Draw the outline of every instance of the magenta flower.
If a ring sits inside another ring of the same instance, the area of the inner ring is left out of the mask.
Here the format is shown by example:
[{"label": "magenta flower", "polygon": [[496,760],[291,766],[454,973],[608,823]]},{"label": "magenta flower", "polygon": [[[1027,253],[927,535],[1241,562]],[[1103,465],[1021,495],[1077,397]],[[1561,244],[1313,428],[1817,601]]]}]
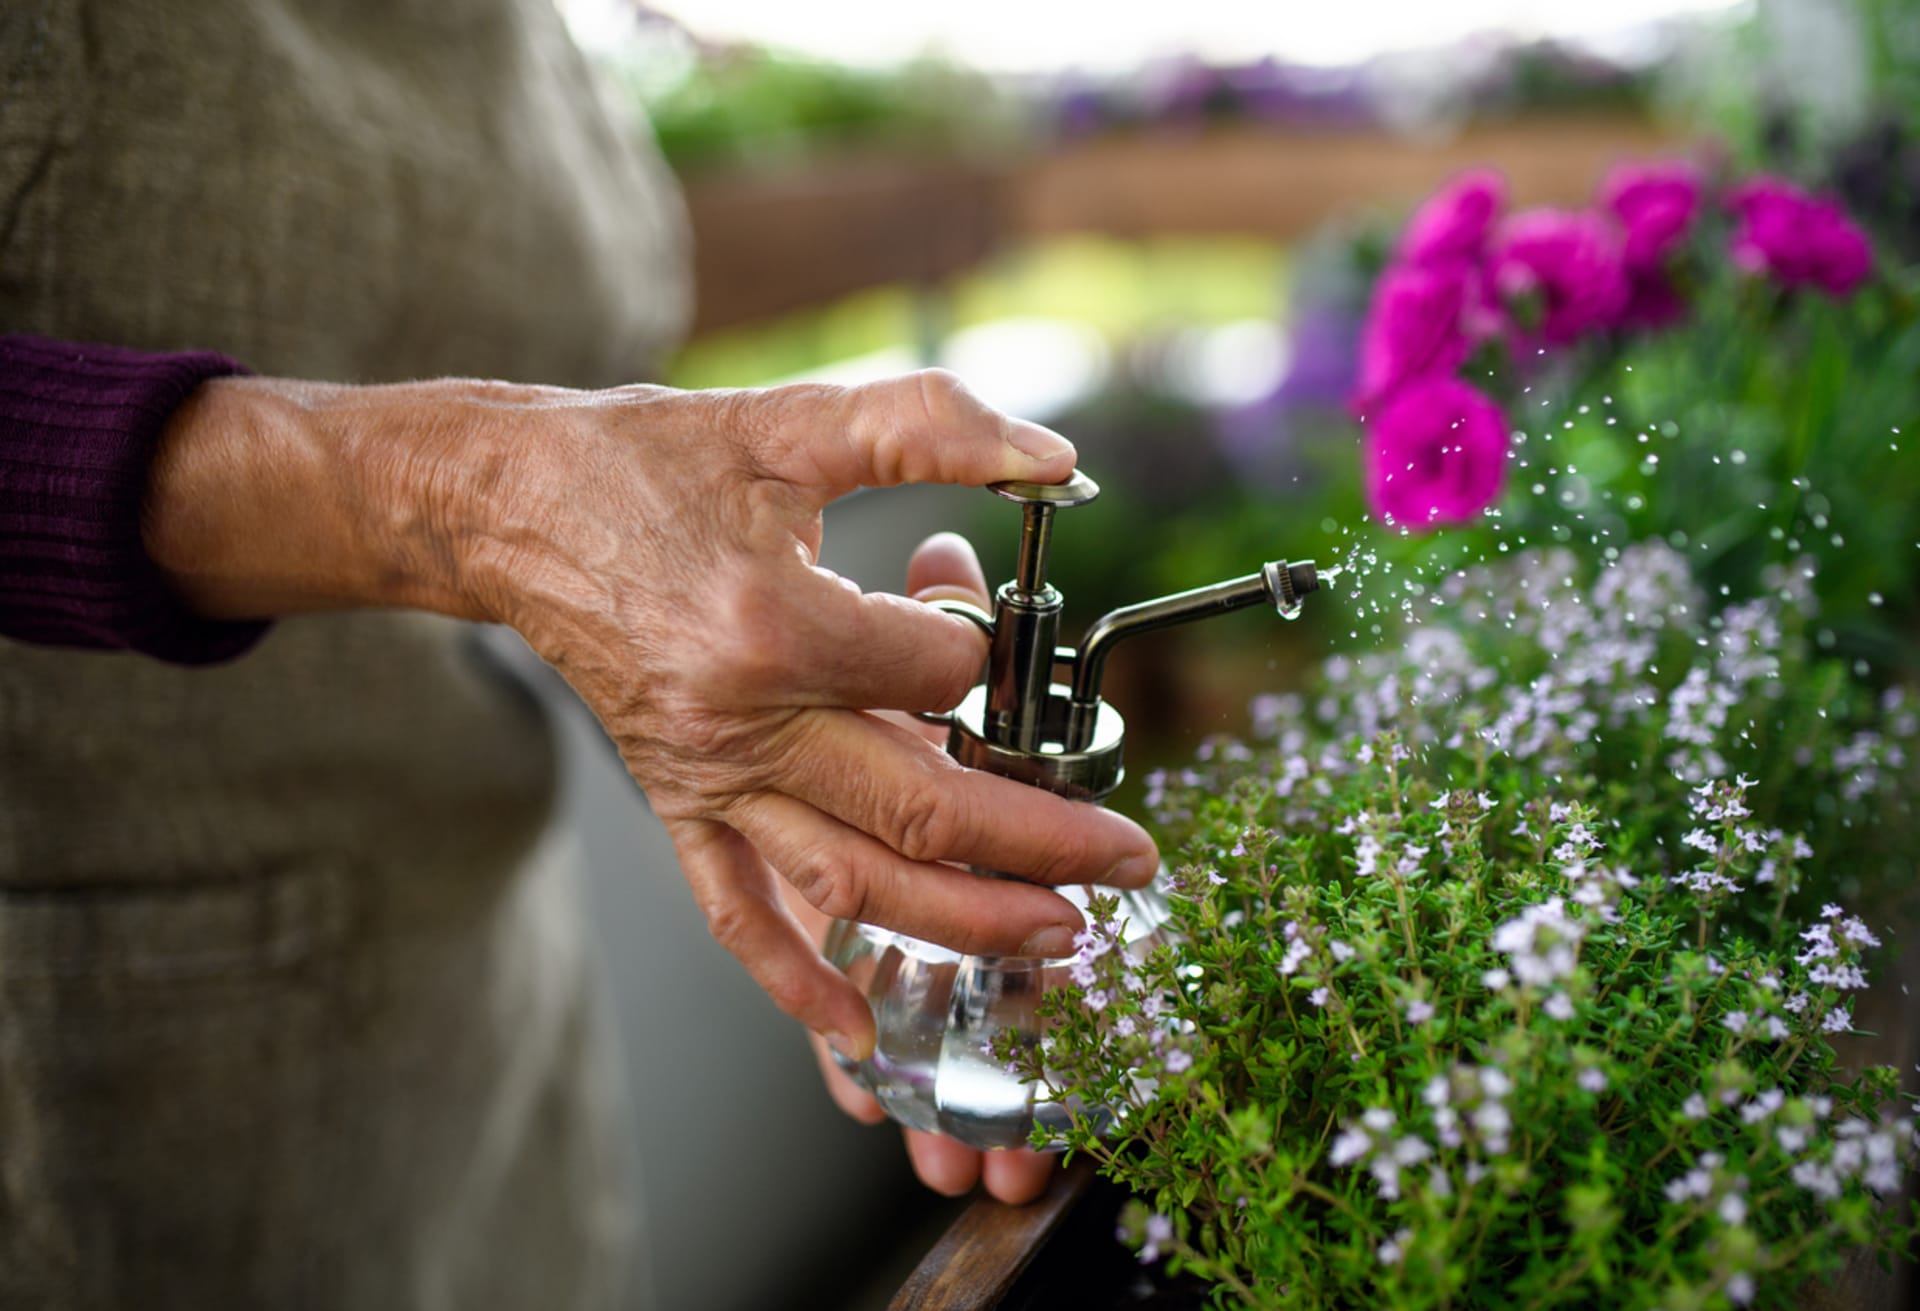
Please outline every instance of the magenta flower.
[{"label": "magenta flower", "polygon": [[1410,382],[1450,373],[1465,361],[1472,346],[1465,327],[1473,274],[1463,266],[1424,268],[1401,266],[1387,269],[1379,278],[1362,332],[1358,386],[1353,402],[1356,412],[1369,412]]},{"label": "magenta flower", "polygon": [[1585,333],[1615,323],[1627,302],[1628,290],[1620,236],[1609,219],[1595,213],[1537,209],[1513,215],[1495,232],[1490,260],[1493,286],[1505,300],[1537,300],[1538,319],[1533,331],[1545,345],[1566,345]]},{"label": "magenta flower", "polygon": [[1402,389],[1369,424],[1364,443],[1367,492],[1372,511],[1385,522],[1415,528],[1465,523],[1478,516],[1498,498],[1504,479],[1508,444],[1506,419],[1496,404],[1485,395],[1455,378],[1426,379]]},{"label": "magenta flower", "polygon": [[1768,272],[1785,286],[1815,285],[1832,297],[1842,297],[1853,291],[1871,272],[1872,250],[1865,233],[1849,219],[1835,200],[1811,196],[1780,178],[1763,175],[1753,179],[1730,195],[1728,205],[1741,219],[1732,239],[1731,254],[1736,264],[1751,272]]},{"label": "magenta flower", "polygon": [[1703,193],[1698,170],[1686,161],[1670,160],[1621,165],[1608,174],[1600,189],[1600,207],[1618,219],[1624,236],[1622,260],[1629,271],[1635,273],[1657,271],[1686,235],[1698,213]]},{"label": "magenta flower", "polygon": [[1481,168],[1462,173],[1443,186],[1415,212],[1401,238],[1396,258],[1402,263],[1426,267],[1457,264],[1478,265],[1484,257],[1488,237],[1506,202],[1506,183],[1501,173]]}]

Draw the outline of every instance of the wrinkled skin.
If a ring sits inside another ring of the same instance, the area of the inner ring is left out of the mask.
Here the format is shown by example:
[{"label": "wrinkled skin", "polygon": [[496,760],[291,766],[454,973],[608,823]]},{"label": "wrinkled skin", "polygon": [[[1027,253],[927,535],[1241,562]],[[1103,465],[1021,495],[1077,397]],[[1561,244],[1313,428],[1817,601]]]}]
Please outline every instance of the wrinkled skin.
[{"label": "wrinkled skin", "polygon": [[[872,1051],[872,1016],[857,989],[823,960],[797,913],[858,919],[971,953],[1067,956],[1080,914],[1043,884],[1144,885],[1158,868],[1151,839],[1123,816],[959,766],[909,724],[873,712],[951,709],[978,675],[986,640],[971,624],[910,598],[866,593],[817,565],[825,504],[860,486],[1065,479],[1075,457],[1063,438],[985,407],[948,373],[929,371],[867,386],[692,392],[644,386],[589,393],[462,380],[357,388],[248,377],[206,382],[168,424],[153,466],[142,530],[149,554],[189,603],[211,617],[249,617],[357,605],[405,605],[514,626],[592,707],[667,826],[709,927],[782,1009],[855,1058]],[[918,558],[915,586],[985,600],[977,566],[948,544]],[[913,1140],[920,1174],[945,1191],[970,1186],[979,1161],[950,1143]],[[983,1167],[990,1189],[1024,1197],[1041,1167],[1012,1153]],[[1033,882],[983,881],[958,864],[1007,869]],[[864,1119],[871,1110],[838,1084],[835,1096]]]}]

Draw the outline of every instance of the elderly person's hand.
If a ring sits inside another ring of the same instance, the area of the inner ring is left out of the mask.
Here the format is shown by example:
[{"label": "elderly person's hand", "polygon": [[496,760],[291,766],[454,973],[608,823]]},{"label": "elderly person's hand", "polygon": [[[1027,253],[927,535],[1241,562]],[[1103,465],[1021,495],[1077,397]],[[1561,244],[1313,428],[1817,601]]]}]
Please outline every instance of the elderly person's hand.
[{"label": "elderly person's hand", "polygon": [[[461,380],[362,388],[236,377],[205,383],[171,420],[154,463],[143,526],[148,553],[193,606],[212,617],[247,617],[358,605],[403,605],[511,625],[578,690],[599,717],[668,828],[711,929],[783,1009],[854,1057],[872,1050],[872,1015],[856,988],[827,964],[782,900],[782,877],[823,915],[854,918],[977,954],[1067,955],[1082,917],[1042,883],[1146,884],[1158,866],[1150,838],[1116,813],[960,767],[918,733],[867,711],[950,709],[975,679],[986,649],[974,625],[911,599],[862,591],[817,565],[824,505],[858,486],[1065,479],[1075,458],[1064,438],[986,407],[949,375],[933,370],[860,388],[801,386],[720,393],[638,386],[591,393]],[[1020,873],[1034,883],[983,880],[946,861]]]},{"label": "elderly person's hand", "polygon": [[[1057,1157],[1025,1150],[980,1152],[942,1135],[906,1128],[903,1132],[915,1173],[931,1188],[948,1196],[959,1195],[982,1181],[988,1192],[1002,1201],[1018,1204],[1034,1200],[1045,1190]],[[907,592],[917,601],[962,600],[984,608],[989,604],[988,587],[976,555],[964,538],[945,532],[926,540],[908,562]],[[886,1118],[878,1101],[841,1070],[817,1036],[812,1043],[833,1101],[852,1117],[870,1125]],[[830,920],[788,888],[789,907],[817,941],[823,942]],[[943,742],[946,732],[921,723],[912,726],[932,743]]]}]

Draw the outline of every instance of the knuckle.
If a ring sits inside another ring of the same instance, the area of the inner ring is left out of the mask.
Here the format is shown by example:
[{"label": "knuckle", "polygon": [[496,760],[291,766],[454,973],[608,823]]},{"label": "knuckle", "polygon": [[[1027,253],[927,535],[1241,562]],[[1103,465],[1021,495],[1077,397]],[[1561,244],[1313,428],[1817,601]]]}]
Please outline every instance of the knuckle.
[{"label": "knuckle", "polygon": [[804,855],[788,875],[789,879],[807,901],[824,914],[834,919],[864,921],[869,913],[868,881],[845,855],[816,847]]},{"label": "knuckle", "polygon": [[918,402],[918,427],[927,432],[937,434],[952,426],[957,418],[969,410],[978,408],[978,402],[963,380],[956,373],[940,368],[928,368],[911,375],[915,384],[914,395]]},{"label": "knuckle", "polygon": [[962,829],[962,816],[958,813],[964,804],[959,794],[942,790],[925,780],[909,786],[892,800],[892,831],[889,844],[907,859],[919,862],[937,861],[951,852]]},{"label": "knuckle", "polygon": [[722,947],[737,957],[742,956],[750,934],[751,915],[744,909],[732,901],[721,901],[707,908],[706,919],[710,936]]},{"label": "knuckle", "polygon": [[929,367],[917,371],[914,375],[922,403],[928,408],[930,418],[934,417],[937,411],[951,406],[958,401],[970,400],[973,396],[963,379],[951,370],[939,367]]},{"label": "knuckle", "polygon": [[703,657],[708,667],[708,680],[720,693],[763,692],[777,688],[791,679],[791,675],[805,655],[785,591],[764,578],[750,577],[723,588],[716,600],[718,619]]}]

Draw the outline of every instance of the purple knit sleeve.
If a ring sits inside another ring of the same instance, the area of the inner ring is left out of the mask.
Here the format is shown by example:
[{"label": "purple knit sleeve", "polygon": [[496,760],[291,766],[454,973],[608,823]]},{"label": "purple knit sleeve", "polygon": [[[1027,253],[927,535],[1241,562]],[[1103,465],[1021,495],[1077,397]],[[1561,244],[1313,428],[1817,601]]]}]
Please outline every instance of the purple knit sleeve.
[{"label": "purple knit sleeve", "polygon": [[206,379],[248,372],[234,361],[212,353],[153,354],[106,346],[74,344],[21,336],[0,336],[0,635],[38,644],[132,650],[178,664],[207,664],[235,658],[257,642],[268,624],[209,620],[193,613],[172,593],[142,545],[140,521],[150,462],[170,414]]}]

